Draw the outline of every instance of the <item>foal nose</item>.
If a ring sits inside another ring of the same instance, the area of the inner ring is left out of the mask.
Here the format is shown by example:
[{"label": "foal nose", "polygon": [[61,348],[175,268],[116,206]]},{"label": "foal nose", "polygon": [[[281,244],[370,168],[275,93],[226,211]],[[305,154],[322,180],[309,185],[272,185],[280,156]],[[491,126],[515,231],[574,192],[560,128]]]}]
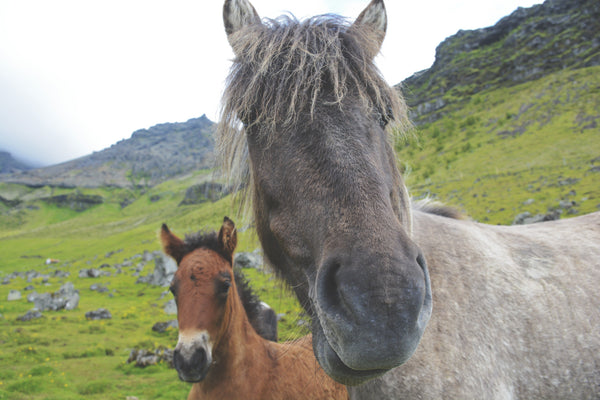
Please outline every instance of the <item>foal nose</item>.
[{"label": "foal nose", "polygon": [[181,336],[173,354],[173,363],[175,368],[178,372],[179,377],[182,381],[191,382],[198,382],[204,379],[209,370],[212,361],[211,346],[206,333],[195,335],[190,339]]},{"label": "foal nose", "polygon": [[183,355],[180,350],[174,350],[173,360],[174,366],[178,372],[181,380],[189,382],[196,382],[200,381],[205,377],[205,373],[208,369],[207,362],[207,354],[205,348],[196,348],[189,358]]}]

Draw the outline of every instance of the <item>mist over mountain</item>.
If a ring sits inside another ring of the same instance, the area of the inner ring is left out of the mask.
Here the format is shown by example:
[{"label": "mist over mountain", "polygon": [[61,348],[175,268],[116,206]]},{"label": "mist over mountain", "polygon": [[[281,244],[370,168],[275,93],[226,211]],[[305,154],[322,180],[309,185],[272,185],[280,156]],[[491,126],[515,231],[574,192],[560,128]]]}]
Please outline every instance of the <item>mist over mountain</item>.
[{"label": "mist over mountain", "polygon": [[0,174],[13,173],[21,171],[25,171],[33,168],[32,166],[24,162],[20,161],[16,159],[8,152],[0,150]]},{"label": "mist over mountain", "polygon": [[48,167],[30,170],[15,167],[11,170],[3,170],[0,181],[23,184],[29,186],[78,187],[98,187],[105,186],[126,187],[153,186],[164,181],[194,171],[213,167],[214,154],[213,123],[204,115],[199,118],[194,118],[182,123],[162,123],[147,129],[142,129],[133,133],[131,138],[122,140],[108,148],[74,160]]}]

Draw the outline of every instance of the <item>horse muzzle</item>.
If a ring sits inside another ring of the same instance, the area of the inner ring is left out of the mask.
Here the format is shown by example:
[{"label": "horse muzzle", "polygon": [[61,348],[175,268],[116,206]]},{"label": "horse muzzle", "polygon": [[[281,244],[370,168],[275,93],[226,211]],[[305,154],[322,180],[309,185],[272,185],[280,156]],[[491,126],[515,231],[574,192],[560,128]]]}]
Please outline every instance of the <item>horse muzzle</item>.
[{"label": "horse muzzle", "polygon": [[409,253],[393,254],[382,258],[366,251],[360,256],[349,257],[339,252],[326,259],[317,273],[314,306],[317,315],[313,320],[313,344],[316,357],[326,373],[339,382],[348,385],[356,385],[380,375],[406,362],[417,348],[432,311],[431,287],[426,262],[416,245]]},{"label": "horse muzzle", "polygon": [[208,333],[202,332],[191,336],[180,334],[179,340],[173,355],[173,364],[178,373],[179,377],[182,381],[193,383],[202,381],[206,376],[212,363],[212,347],[210,342]]}]

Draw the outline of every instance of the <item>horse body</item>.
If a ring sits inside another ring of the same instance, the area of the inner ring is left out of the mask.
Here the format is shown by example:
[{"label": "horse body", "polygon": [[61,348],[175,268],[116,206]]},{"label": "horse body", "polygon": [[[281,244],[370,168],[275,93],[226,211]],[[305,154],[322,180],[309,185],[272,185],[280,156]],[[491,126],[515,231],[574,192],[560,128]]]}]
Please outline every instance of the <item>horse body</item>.
[{"label": "horse body", "polygon": [[249,321],[237,288],[231,264],[233,251],[238,240],[233,223],[226,218],[217,239],[216,235],[199,235],[185,242],[174,236],[164,225],[161,236],[165,252],[177,261],[178,268],[171,286],[178,308],[179,340],[174,352],[174,364],[182,380],[194,383],[187,399],[191,400],[230,399],[258,400],[313,399],[348,399],[347,388],[329,378],[319,366],[312,352],[312,339],[310,335],[296,341],[277,343],[261,337]]},{"label": "horse body", "polygon": [[349,388],[351,398],[372,399],[418,398],[425,399],[452,398],[520,399],[596,399],[600,394],[600,296],[598,290],[600,279],[600,212],[571,219],[521,226],[493,226],[414,212],[414,238],[426,256],[432,284],[434,311],[418,349],[407,363],[364,385]]},{"label": "horse body", "polygon": [[225,0],[224,19],[228,39],[236,55],[224,97],[224,112],[219,125],[218,139],[227,173],[240,176],[241,185],[250,190],[256,227],[267,260],[291,286],[312,319],[313,349],[318,361],[328,375],[350,387],[352,399],[403,398],[600,398],[600,298],[595,286],[600,282],[600,213],[568,220],[521,227],[495,227],[412,210],[406,187],[397,168],[391,138],[407,117],[400,96],[385,83],[373,64],[388,25],[382,0],[373,0],[351,25],[327,15],[302,22],[292,19],[262,21],[248,0]]}]

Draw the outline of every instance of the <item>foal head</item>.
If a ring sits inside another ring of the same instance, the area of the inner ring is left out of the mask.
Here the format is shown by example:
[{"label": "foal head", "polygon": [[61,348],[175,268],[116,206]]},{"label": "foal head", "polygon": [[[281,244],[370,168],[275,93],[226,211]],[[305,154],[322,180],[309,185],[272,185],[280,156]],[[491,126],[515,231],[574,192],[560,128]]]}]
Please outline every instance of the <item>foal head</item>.
[{"label": "foal head", "polygon": [[213,361],[212,349],[219,345],[219,341],[227,327],[228,320],[232,317],[231,298],[236,295],[235,281],[232,266],[232,258],[237,242],[236,230],[232,221],[226,217],[219,232],[186,237],[185,241],[172,234],[166,225],[162,225],[161,238],[164,252],[176,260],[178,267],[170,287],[177,303],[179,330],[179,340],[174,352],[174,364],[181,380],[189,382],[198,382],[204,379]]}]

